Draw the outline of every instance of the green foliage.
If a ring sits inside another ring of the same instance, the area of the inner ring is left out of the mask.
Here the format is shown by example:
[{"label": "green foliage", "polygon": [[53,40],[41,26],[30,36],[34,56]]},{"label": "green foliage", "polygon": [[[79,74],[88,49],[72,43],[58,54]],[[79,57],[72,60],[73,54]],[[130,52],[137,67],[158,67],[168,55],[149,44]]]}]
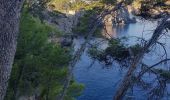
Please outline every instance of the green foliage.
[{"label": "green foliage", "polygon": [[114,57],[116,58],[114,59],[125,59],[130,57],[130,55],[129,48],[131,51],[134,55],[135,56],[140,53],[141,49],[142,51],[142,46],[140,44],[130,45],[132,46],[127,46],[124,41],[128,40],[127,39],[126,37],[124,38],[125,37],[117,39],[112,39],[109,43],[109,47],[104,51],[110,53],[108,54]]},{"label": "green foliage", "polygon": [[77,10],[77,11],[81,9],[90,10],[91,10],[95,7],[103,6],[105,4],[102,2],[99,1],[101,0],[95,1],[91,2],[93,3],[88,4],[81,0],[76,0],[76,1],[71,3],[70,0],[51,0],[48,4],[48,6],[52,8],[52,9],[56,11],[71,10]]},{"label": "green foliage", "polygon": [[141,49],[142,51],[142,46],[140,44],[136,44],[134,45],[129,47],[132,51],[135,57],[138,53],[140,53]]},{"label": "green foliage", "polygon": [[141,8],[141,4],[142,0],[134,0],[132,4],[133,7],[136,8]]},{"label": "green foliage", "polygon": [[73,81],[70,85],[68,89],[67,94],[65,98],[65,100],[72,100],[69,98],[72,98],[73,100],[75,99],[73,98],[81,95],[81,91],[84,89],[84,85],[83,84],[79,84]]},{"label": "green foliage", "polygon": [[157,7],[162,9],[166,9],[170,8],[166,5],[165,4],[166,1],[169,1],[167,0],[132,0],[132,6],[135,8],[139,9],[141,12],[146,14],[146,12],[147,12],[151,9],[156,9]]},{"label": "green foliage", "polygon": [[[75,3],[75,6],[73,6],[73,9],[78,9],[83,8],[85,12],[84,16],[83,16],[79,19],[79,23],[78,23],[77,27],[74,28],[73,31],[78,34],[81,35],[87,35],[87,34],[90,30],[93,26],[94,27],[93,25],[95,21],[95,19],[97,16],[98,15],[103,11],[105,7],[105,3],[104,2],[100,0],[96,0],[96,1],[91,2],[93,3],[88,4],[84,3],[86,4],[80,3]],[[102,27],[99,27],[99,28],[95,30],[94,34],[95,36],[99,36],[100,38],[101,34]]]},{"label": "green foliage", "polygon": [[88,53],[91,57],[95,59],[99,59],[99,61],[102,56],[103,55],[104,57],[105,53],[105,52],[101,50],[98,50],[97,47],[93,46],[95,47],[89,49],[88,52]]},{"label": "green foliage", "polygon": [[88,31],[89,26],[88,26],[90,18],[90,16],[93,11],[91,10],[92,11],[87,11],[85,15],[82,17],[81,17],[79,22],[76,28],[73,29],[74,32],[80,34],[80,35],[83,34],[87,33]]},{"label": "green foliage", "polygon": [[112,5],[116,3],[118,1],[116,0],[101,0],[102,2],[103,3],[108,4],[112,4]]},{"label": "green foliage", "polygon": [[125,59],[129,57],[129,53],[127,48],[121,41],[121,39],[113,39],[109,41],[109,47],[104,51],[113,57],[118,60],[121,60]]},{"label": "green foliage", "polygon": [[[78,34],[81,35],[87,35],[87,34],[89,31],[93,26],[92,26],[94,23],[94,19],[98,13],[99,14],[101,12],[101,8],[95,7],[97,8],[93,8],[92,10],[87,10],[84,15],[85,16],[83,16],[78,20],[80,20],[77,26],[77,27],[74,28],[73,31]],[[99,29],[94,32],[97,34],[102,30]],[[88,8],[90,9],[92,8]]]},{"label": "green foliage", "polygon": [[[88,54],[93,58],[98,60],[102,62],[104,61],[106,64],[110,64],[112,63],[112,59],[113,59],[119,62],[125,61],[131,58],[131,57],[130,53],[132,52],[134,55],[135,56],[140,53],[141,49],[142,51],[142,46],[138,44],[133,45],[131,46],[127,46],[129,45],[124,43],[128,40],[127,39],[126,37],[121,37],[123,38],[111,39],[109,42],[109,46],[104,50],[100,50],[96,47],[98,46],[94,46],[93,48],[89,49]],[[130,51],[131,49],[131,52]]]},{"label": "green foliage", "polygon": [[125,0],[125,4],[128,5],[132,4],[134,0]]},{"label": "green foliage", "polygon": [[115,60],[120,61],[125,60],[130,57],[128,49],[128,47],[126,47],[122,41],[124,39],[111,39],[109,42],[109,46],[104,50],[98,50],[97,47],[95,47],[89,50],[89,53],[91,57],[100,60],[98,61],[103,61],[107,64],[111,63],[110,64],[112,63],[108,61],[111,61],[110,57]]},{"label": "green foliage", "polygon": [[158,69],[154,68],[153,70],[157,72],[159,74],[161,74],[159,75],[166,79],[170,79],[170,71],[161,69]]},{"label": "green foliage", "polygon": [[59,11],[66,10],[70,8],[70,0],[52,0],[46,5],[50,6],[53,10]]},{"label": "green foliage", "polygon": [[[19,34],[17,50],[13,67],[12,72],[11,79],[10,79],[8,91],[6,96],[6,100],[14,100],[21,96],[27,96],[38,95],[41,100],[45,100],[47,99],[51,100],[55,100],[58,95],[60,94],[63,88],[63,85],[67,76],[68,72],[68,68],[67,67],[71,57],[69,51],[63,48],[61,48],[59,44],[48,43],[48,39],[49,33],[53,32],[57,32],[54,28],[44,23],[43,23],[38,19],[33,17],[26,11],[24,11],[21,18],[20,29],[20,34]],[[78,91],[76,87],[74,91]]]},{"label": "green foliage", "polygon": [[89,5],[84,2],[80,0],[79,0],[71,4],[70,5],[70,9],[73,10],[79,10],[83,8],[83,9],[87,7]]}]

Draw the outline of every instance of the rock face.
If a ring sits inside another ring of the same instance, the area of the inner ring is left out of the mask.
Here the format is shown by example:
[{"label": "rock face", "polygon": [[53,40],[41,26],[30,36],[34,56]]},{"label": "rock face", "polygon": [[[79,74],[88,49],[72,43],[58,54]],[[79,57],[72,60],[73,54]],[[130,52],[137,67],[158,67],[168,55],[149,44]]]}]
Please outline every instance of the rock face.
[{"label": "rock face", "polygon": [[131,7],[129,7],[132,13],[133,14],[137,16],[140,16],[147,19],[148,18],[156,19],[164,17],[166,15],[170,15],[170,1],[168,0],[167,2],[163,2],[159,3],[149,2],[139,3],[138,6],[131,5]]},{"label": "rock face", "polygon": [[155,19],[164,17],[165,16],[170,14],[170,12],[161,10],[153,9],[152,9],[148,12],[150,16],[150,17]]},{"label": "rock face", "polygon": [[55,26],[61,31],[65,33],[72,33],[72,28],[74,28],[78,23],[79,18],[82,16],[83,16],[84,12],[82,11],[69,11],[65,12],[61,13],[63,14],[59,14],[59,16],[50,16],[46,18],[47,22],[48,22],[54,25]]},{"label": "rock face", "polygon": [[124,24],[135,23],[136,21],[136,19],[134,18],[130,18],[130,15],[127,9],[128,8],[123,7],[117,11],[113,13],[113,24]]},{"label": "rock face", "polygon": [[102,35],[106,37],[107,38],[116,37],[115,30],[113,28],[114,25],[123,25],[132,23],[136,23],[136,19],[135,18],[131,18],[130,15],[129,10],[128,12],[127,8],[122,8],[118,10],[114,12],[113,12],[110,14],[106,15],[104,19],[103,18],[104,26],[105,26],[102,32]]},{"label": "rock face", "polygon": [[61,17],[57,19],[54,20],[58,23],[57,26],[59,30],[60,28],[62,32],[63,31],[66,33],[72,33],[72,28],[76,26],[78,23],[80,17],[83,16],[83,11],[77,11],[79,12],[73,11],[68,11],[66,15],[66,17]]},{"label": "rock face", "polygon": [[134,18],[130,18],[130,15],[127,9],[128,8],[123,7],[122,8],[114,12],[113,12],[109,15],[104,18],[106,26],[107,24],[111,24],[109,22],[109,20],[112,20],[112,24],[115,25],[123,25],[133,23],[137,22],[136,21],[136,19]]},{"label": "rock face", "polygon": [[109,15],[105,16],[106,21],[105,19],[104,24],[105,28],[104,26],[105,29],[102,30],[102,35],[107,38],[111,38],[113,33],[113,24],[112,19],[113,19],[112,15]]},{"label": "rock face", "polygon": [[56,10],[56,12],[50,9],[51,8],[45,9],[43,9],[41,8],[36,7],[31,10],[33,15],[38,17],[42,20],[40,21],[44,21],[49,24],[50,24],[55,27],[60,31],[64,33],[65,33],[67,34],[59,38],[55,37],[55,34],[54,36],[50,36],[48,42],[59,43],[64,47],[71,46],[73,41],[74,36],[73,35],[72,30],[76,25],[77,27],[78,21],[79,23],[79,18],[83,16],[84,15],[84,11],[82,10],[78,11],[68,10],[70,11],[57,12]]},{"label": "rock face", "polygon": [[76,26],[78,23],[79,18],[84,15],[84,11],[83,10],[77,11],[71,11],[73,10],[67,11],[59,12],[51,10],[50,8],[46,9],[43,9],[39,7],[36,7],[32,9],[32,13],[34,16],[38,16],[41,20],[53,25],[54,26],[56,26],[56,28],[65,33],[72,33],[72,28]]},{"label": "rock face", "polygon": [[167,15],[170,15],[170,10],[164,10],[157,8],[153,8],[151,9],[146,10],[148,11],[143,11],[139,9],[134,9],[133,12],[134,15],[143,17],[144,18],[149,19],[147,18],[157,19],[161,18]]}]

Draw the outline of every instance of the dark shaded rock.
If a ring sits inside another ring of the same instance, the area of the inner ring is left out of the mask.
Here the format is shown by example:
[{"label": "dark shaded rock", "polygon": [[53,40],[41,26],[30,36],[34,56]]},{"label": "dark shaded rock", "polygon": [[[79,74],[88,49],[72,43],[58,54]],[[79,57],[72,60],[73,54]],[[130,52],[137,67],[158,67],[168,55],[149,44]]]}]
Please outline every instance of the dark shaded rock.
[{"label": "dark shaded rock", "polygon": [[136,19],[134,18],[130,18],[130,15],[127,9],[128,8],[123,7],[122,8],[112,13],[112,23],[116,25],[122,25],[126,24],[135,23],[136,21]]},{"label": "dark shaded rock", "polygon": [[168,12],[162,12],[156,15],[152,15],[152,18],[156,19],[163,18],[165,16],[170,15]]},{"label": "dark shaded rock", "polygon": [[72,35],[66,35],[62,37],[61,40],[61,46],[64,47],[71,46],[73,42],[74,36]]}]

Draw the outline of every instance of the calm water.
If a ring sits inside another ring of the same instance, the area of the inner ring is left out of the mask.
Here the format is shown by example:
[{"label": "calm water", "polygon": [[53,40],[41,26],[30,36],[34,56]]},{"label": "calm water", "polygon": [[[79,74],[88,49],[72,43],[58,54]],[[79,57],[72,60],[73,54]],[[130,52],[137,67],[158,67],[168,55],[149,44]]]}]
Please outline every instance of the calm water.
[{"label": "calm water", "polygon": [[[85,86],[85,88],[81,96],[78,97],[77,100],[112,100],[114,94],[119,84],[127,69],[125,68],[121,69],[117,63],[115,61],[112,66],[108,67],[107,67],[103,64],[97,61],[95,61],[89,57],[86,51],[85,51],[81,57],[81,59],[76,65],[74,69],[74,76],[75,80],[79,83],[83,83]],[[121,37],[125,36],[130,38],[128,42],[128,44],[135,44],[136,40],[133,36],[143,37],[148,40],[151,36],[152,30],[155,29],[156,25],[157,25],[156,22],[141,22],[141,21],[134,24],[132,24],[122,27],[118,27],[114,29],[113,28],[114,32],[111,36]],[[142,90],[139,86],[134,86],[133,91],[133,95],[131,91],[128,91],[126,98],[129,96],[134,98],[131,100],[146,100],[147,95],[147,91]],[[159,61],[160,58],[159,53],[163,51],[156,50],[158,54],[152,54],[145,56],[144,61],[145,63],[150,64],[154,64],[154,62]],[[78,38],[80,39],[75,40],[75,49],[79,48],[81,44],[84,40],[82,38]],[[150,82],[152,82],[155,77],[155,76],[145,74],[144,79]],[[101,49],[107,47],[107,41],[103,41],[105,42],[101,45]],[[166,41],[170,41],[166,38],[167,39],[161,39],[161,41],[168,42]],[[170,100],[166,95],[164,99],[163,97],[163,100]],[[97,41],[101,39],[92,39],[91,42]],[[168,85],[167,84],[168,89],[170,90],[170,86]],[[167,45],[167,49],[170,50],[168,46]]]}]

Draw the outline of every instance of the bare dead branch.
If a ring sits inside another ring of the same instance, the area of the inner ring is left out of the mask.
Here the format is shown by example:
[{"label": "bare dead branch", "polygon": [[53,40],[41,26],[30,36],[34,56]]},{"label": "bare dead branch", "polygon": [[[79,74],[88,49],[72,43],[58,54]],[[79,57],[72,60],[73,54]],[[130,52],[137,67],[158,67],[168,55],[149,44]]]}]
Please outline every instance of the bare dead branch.
[{"label": "bare dead branch", "polygon": [[[155,64],[151,66],[139,73],[138,78],[139,79],[148,71],[154,67],[164,62],[166,62],[170,60],[170,59],[165,59],[163,60],[162,60]],[[141,64],[147,66],[149,65],[143,64]]]},{"label": "bare dead branch", "polygon": [[164,52],[165,53],[161,56],[163,57],[164,55],[167,60],[167,58],[168,54],[167,56],[167,51],[163,43],[161,43],[157,41],[157,45],[158,44],[163,48]]}]

